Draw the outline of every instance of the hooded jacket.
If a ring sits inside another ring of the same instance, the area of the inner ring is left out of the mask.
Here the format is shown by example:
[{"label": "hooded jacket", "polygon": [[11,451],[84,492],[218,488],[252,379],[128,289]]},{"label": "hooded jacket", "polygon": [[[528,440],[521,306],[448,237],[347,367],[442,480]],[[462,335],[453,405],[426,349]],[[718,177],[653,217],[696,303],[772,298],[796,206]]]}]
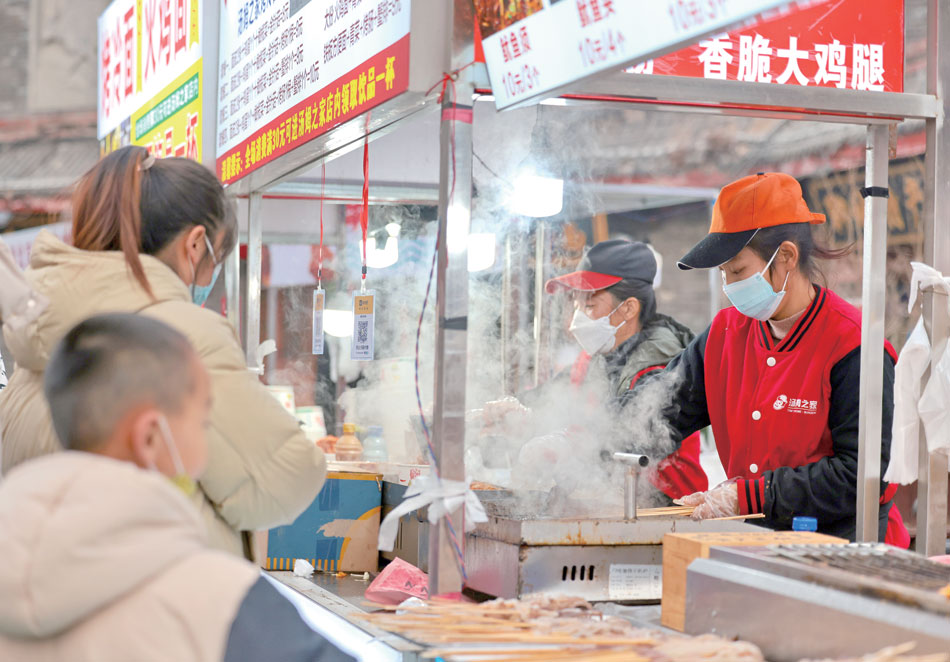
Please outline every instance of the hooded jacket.
[{"label": "hooded jacket", "polygon": [[60,450],[42,388],[43,371],[56,344],[73,325],[93,315],[111,312],[137,312],[163,321],[187,336],[211,375],[213,402],[208,433],[209,463],[194,500],[204,517],[212,546],[240,555],[250,555],[239,532],[266,529],[291,523],[314,500],[324,481],[326,469],[324,454],[305,438],[295,418],[289,415],[246,368],[241,348],[231,326],[224,317],[193,304],[186,284],[168,267],[154,256],[139,256],[155,297],[151,299],[130,273],[121,252],[84,251],[69,246],[44,231],[36,238],[26,276],[31,286],[50,301],[48,306],[34,321],[15,327],[4,325],[4,337],[16,365],[7,387],[0,392],[0,435],[2,439],[2,471],[7,472],[28,459]]},{"label": "hooded jacket", "polygon": [[350,659],[305,625],[294,608],[249,563],[207,547],[202,519],[185,497],[161,474],[141,470],[133,465],[97,455],[69,451],[32,461],[11,472],[0,486],[0,596],[0,660],[96,662],[199,661],[245,662],[268,659],[336,662]]}]

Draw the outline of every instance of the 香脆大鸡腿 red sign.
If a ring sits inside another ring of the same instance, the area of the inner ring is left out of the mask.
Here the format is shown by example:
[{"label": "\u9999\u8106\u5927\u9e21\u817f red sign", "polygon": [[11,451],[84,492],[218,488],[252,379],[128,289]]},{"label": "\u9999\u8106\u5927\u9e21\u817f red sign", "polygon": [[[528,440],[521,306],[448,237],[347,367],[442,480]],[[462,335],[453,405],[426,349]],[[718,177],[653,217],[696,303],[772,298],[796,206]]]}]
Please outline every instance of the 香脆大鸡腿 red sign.
[{"label": "\u9999\u8106\u5927\u9e21\u817f red sign", "polygon": [[903,92],[904,46],[903,0],[875,0],[873,11],[869,11],[866,0],[837,0],[830,2],[794,2],[789,11],[766,17],[752,25],[705,39],[694,45],[668,55],[644,62],[630,69],[630,73],[681,76],[725,80],[891,92]]}]

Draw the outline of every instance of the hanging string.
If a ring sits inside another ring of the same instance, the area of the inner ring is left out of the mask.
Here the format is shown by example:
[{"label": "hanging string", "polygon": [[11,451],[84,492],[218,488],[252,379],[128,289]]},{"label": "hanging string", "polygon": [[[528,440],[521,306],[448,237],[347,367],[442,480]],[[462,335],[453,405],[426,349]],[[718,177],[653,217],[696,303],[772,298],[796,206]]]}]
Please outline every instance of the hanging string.
[{"label": "hanging string", "polygon": [[361,285],[361,293],[365,293],[366,289],[367,265],[367,246],[368,218],[369,172],[369,152],[368,141],[369,117],[367,116],[366,134],[364,138],[363,163],[363,171],[362,206],[360,220],[362,235],[362,262]]},{"label": "hanging string", "polygon": [[322,273],[324,254],[324,203],[325,193],[326,171],[325,160],[322,164],[322,177],[320,203],[320,240],[318,258],[318,289],[322,289]]}]

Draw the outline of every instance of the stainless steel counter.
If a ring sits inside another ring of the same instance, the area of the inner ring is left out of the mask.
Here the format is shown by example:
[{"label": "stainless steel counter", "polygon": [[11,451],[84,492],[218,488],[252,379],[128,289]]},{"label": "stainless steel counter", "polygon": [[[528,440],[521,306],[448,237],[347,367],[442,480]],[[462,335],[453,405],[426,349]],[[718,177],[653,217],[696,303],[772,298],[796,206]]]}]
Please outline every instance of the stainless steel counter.
[{"label": "stainless steel counter", "polygon": [[418,662],[424,647],[393,634],[374,627],[359,619],[359,615],[367,613],[366,602],[363,598],[368,582],[349,576],[339,578],[333,575],[316,574],[311,578],[298,577],[287,571],[274,571],[264,573],[283,594],[295,604],[305,619],[314,629],[362,662]]}]

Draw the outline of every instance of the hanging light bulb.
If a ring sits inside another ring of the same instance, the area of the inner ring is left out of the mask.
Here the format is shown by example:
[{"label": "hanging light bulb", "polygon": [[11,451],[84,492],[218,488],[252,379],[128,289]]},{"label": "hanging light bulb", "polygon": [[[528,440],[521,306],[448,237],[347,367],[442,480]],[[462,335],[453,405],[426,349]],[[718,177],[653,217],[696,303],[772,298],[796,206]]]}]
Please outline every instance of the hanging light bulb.
[{"label": "hanging light bulb", "polygon": [[377,248],[376,237],[369,237],[366,242],[367,266],[374,269],[383,269],[394,265],[398,260],[398,238],[391,236],[386,238],[385,243],[382,249]]},{"label": "hanging light bulb", "polygon": [[525,169],[515,179],[509,201],[510,209],[520,215],[538,218],[549,217],[560,213],[563,207],[563,193],[564,183],[562,179],[542,175],[531,169]]},{"label": "hanging light bulb", "polygon": [[324,332],[328,335],[339,338],[351,337],[353,330],[353,314],[352,310],[327,309],[324,312]]},{"label": "hanging light bulb", "polygon": [[496,235],[493,233],[475,233],[468,236],[468,271],[472,273],[486,270],[493,266],[496,260]]}]

